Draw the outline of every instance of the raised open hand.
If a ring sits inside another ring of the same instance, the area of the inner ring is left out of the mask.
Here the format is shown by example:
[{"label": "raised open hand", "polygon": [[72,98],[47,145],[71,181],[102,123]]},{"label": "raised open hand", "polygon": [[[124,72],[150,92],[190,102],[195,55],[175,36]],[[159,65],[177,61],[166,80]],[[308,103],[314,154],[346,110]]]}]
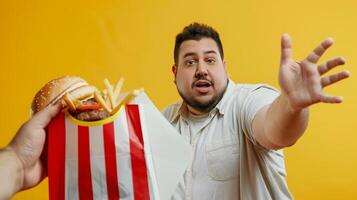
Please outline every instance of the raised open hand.
[{"label": "raised open hand", "polygon": [[297,110],[302,109],[319,102],[330,103],[341,103],[343,99],[341,96],[331,96],[324,93],[323,88],[349,77],[350,75],[349,71],[344,71],[328,76],[322,77],[323,74],[336,67],[344,64],[345,60],[341,57],[331,59],[319,65],[316,64],[320,58],[328,48],[332,46],[333,42],[332,38],[328,38],[325,40],[308,55],[305,59],[300,62],[295,61],[292,56],[291,39],[288,34],[283,34],[281,42],[281,61],[279,75],[279,82],[283,95],[286,95],[292,109]]}]

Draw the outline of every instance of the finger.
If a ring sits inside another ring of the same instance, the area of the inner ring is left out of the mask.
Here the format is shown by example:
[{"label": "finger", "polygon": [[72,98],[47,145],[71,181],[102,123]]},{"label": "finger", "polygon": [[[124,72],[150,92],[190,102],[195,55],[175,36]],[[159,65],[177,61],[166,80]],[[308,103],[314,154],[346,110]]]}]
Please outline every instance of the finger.
[{"label": "finger", "polygon": [[291,37],[286,33],[284,34],[283,35],[281,39],[281,61],[283,62],[288,60],[292,58],[292,52]]},{"label": "finger", "polygon": [[44,129],[54,116],[56,116],[61,109],[61,103],[59,102],[53,105],[50,105],[45,108],[37,113],[30,119],[28,123],[31,124],[38,126],[39,126]]},{"label": "finger", "polygon": [[324,87],[325,87],[332,84],[347,78],[350,76],[350,72],[348,71],[343,71],[326,77],[323,77],[321,80],[321,86]]},{"label": "finger", "polygon": [[329,71],[337,66],[342,65],[346,64],[345,63],[345,59],[342,57],[339,57],[329,60],[328,61],[323,63],[318,66],[318,70],[320,74],[321,75],[322,75]]},{"label": "finger", "polygon": [[328,48],[332,46],[333,42],[334,42],[332,38],[328,38],[325,40],[317,47],[307,56],[306,60],[312,63],[317,63],[317,62],[323,54]]},{"label": "finger", "polygon": [[322,95],[320,99],[321,102],[328,103],[342,103],[343,101],[343,97],[341,96],[334,96],[326,95]]}]

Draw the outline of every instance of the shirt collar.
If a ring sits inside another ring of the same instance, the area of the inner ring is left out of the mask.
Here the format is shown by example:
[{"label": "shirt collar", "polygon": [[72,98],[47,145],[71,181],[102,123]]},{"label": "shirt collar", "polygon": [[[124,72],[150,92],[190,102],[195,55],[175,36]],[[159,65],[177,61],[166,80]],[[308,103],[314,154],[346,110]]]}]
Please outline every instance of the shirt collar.
[{"label": "shirt collar", "polygon": [[233,92],[234,91],[235,83],[231,80],[229,79],[227,87],[225,92],[222,98],[219,103],[214,107],[217,108],[220,113],[220,114],[224,115],[224,114],[226,111],[228,107],[227,108],[226,103],[229,98]]},{"label": "shirt collar", "polygon": [[[234,86],[235,84],[230,78],[225,92],[221,100],[220,101],[210,112],[213,112],[218,111],[223,116],[227,108],[227,106],[225,106],[227,100],[231,95],[234,90]],[[170,121],[171,123],[178,120],[181,115],[183,117],[187,116],[188,112],[187,105],[184,101],[182,101],[179,106],[179,108],[174,115],[174,117]]]}]

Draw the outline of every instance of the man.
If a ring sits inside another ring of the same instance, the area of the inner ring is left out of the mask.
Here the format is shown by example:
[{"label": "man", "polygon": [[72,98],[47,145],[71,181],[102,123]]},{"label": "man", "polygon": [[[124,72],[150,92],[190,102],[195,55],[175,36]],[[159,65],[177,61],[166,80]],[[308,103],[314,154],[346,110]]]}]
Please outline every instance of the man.
[{"label": "man", "polygon": [[228,78],[222,44],[218,34],[213,28],[203,24],[193,23],[183,29],[181,33],[177,35],[174,52],[175,63],[172,67],[176,87],[183,101],[170,106],[163,111],[164,115],[191,144],[194,151],[194,155],[190,164],[172,199],[177,200],[185,199],[202,200],[231,200],[236,199],[249,200],[292,199],[285,180],[284,156],[281,149],[293,145],[302,135],[308,124],[309,106],[319,102],[328,103],[342,103],[342,97],[329,96],[323,92],[323,88],[336,82],[349,77],[349,72],[345,71],[326,77],[321,76],[334,67],[344,64],[344,59],[340,56],[317,66],[318,60],[333,43],[331,37],[325,40],[301,62],[297,62],[292,58],[291,40],[288,34],[282,35],[281,48],[281,61],[279,75],[280,93],[268,85],[259,84],[255,85],[241,84],[236,84]]}]

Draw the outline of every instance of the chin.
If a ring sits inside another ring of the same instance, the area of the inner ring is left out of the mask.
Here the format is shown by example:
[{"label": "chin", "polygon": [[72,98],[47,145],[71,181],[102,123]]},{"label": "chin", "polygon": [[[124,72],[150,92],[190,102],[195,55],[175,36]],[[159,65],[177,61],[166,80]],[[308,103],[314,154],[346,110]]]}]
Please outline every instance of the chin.
[{"label": "chin", "polygon": [[207,104],[212,101],[213,97],[211,96],[209,97],[204,97],[194,98],[195,101],[199,103],[205,105],[203,104]]}]

